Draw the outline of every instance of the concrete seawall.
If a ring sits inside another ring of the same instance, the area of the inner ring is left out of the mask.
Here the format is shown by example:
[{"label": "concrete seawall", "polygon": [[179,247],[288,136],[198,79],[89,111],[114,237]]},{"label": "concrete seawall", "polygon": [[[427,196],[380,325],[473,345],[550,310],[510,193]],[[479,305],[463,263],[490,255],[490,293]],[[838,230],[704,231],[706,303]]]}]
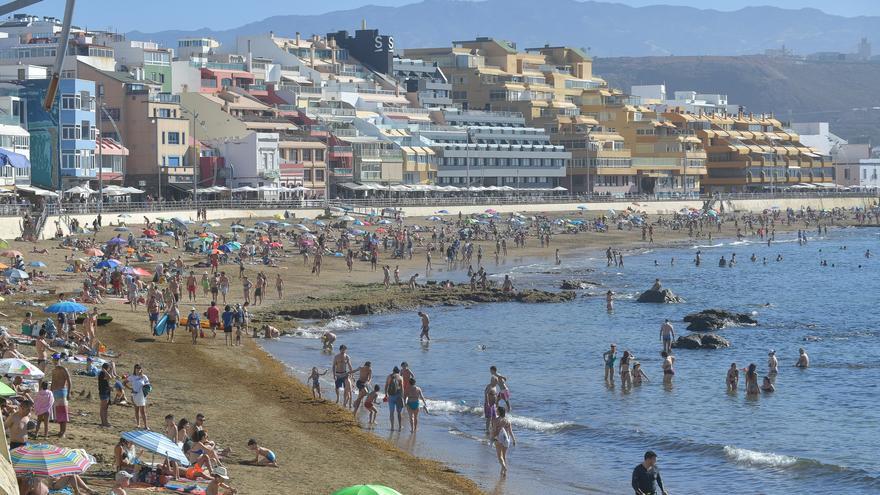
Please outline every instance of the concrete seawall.
[{"label": "concrete seawall", "polygon": [[[629,207],[652,214],[670,214],[685,208],[702,208],[702,200],[684,200],[680,201],[634,201],[524,204],[441,206],[413,206],[401,207],[406,216],[433,216],[441,209],[447,210],[449,215],[481,213],[490,207],[501,213],[524,212],[540,213],[578,212],[578,206],[586,207],[586,211],[597,212],[617,211]],[[859,197],[801,198],[765,199],[749,199],[725,201],[725,207],[741,211],[759,212],[776,207],[782,209],[808,207],[816,210],[839,208],[868,207],[877,204],[877,198]],[[130,225],[143,225],[145,216],[155,222],[159,216],[167,219],[175,217],[195,219],[195,210],[180,210],[155,212],[132,212],[128,218],[119,218],[117,213],[103,214],[104,227],[111,223],[116,224],[121,220]],[[228,209],[210,209],[207,214],[210,220],[266,218],[285,213],[285,209],[246,210]],[[96,214],[72,214],[61,216],[55,215],[48,218],[41,238],[50,238],[55,235],[56,221],[60,222],[62,231],[67,235],[69,220],[76,219],[84,226],[90,226]],[[20,217],[0,217],[0,238],[12,239],[20,235]],[[314,218],[324,212],[319,209],[288,210],[298,218]],[[355,213],[367,213],[371,209],[357,208]]]}]

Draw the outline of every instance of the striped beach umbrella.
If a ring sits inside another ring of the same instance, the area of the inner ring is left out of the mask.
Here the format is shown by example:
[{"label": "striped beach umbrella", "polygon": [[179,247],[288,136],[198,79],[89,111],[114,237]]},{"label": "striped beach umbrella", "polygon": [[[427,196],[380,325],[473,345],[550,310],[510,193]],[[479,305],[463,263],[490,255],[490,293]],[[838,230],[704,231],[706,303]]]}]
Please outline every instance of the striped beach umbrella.
[{"label": "striped beach umbrella", "polygon": [[38,476],[58,477],[78,474],[82,474],[96,461],[82,449],[72,449],[46,444],[29,444],[15,449],[10,452],[14,471],[18,474],[32,474]]},{"label": "striped beach umbrella", "polygon": [[144,430],[134,430],[122,433],[122,437],[135,445],[155,454],[165,457],[178,462],[184,466],[188,466],[189,462],[181,447],[164,435],[152,431]]},{"label": "striped beach umbrella", "polygon": [[20,376],[29,378],[38,379],[42,378],[45,374],[40,369],[28,361],[26,360],[15,358],[8,358],[4,359],[0,359],[0,375]]},{"label": "striped beach umbrella", "polygon": [[400,492],[388,487],[380,485],[355,485],[341,489],[333,493],[333,495],[402,495]]}]

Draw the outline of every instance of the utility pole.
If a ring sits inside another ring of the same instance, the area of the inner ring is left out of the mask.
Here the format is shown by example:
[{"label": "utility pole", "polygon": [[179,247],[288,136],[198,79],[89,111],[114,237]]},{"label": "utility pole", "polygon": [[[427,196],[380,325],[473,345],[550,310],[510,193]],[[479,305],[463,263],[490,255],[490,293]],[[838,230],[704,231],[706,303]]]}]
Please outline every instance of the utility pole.
[{"label": "utility pole", "polygon": [[98,82],[96,89],[97,93],[96,98],[96,107],[97,113],[96,117],[97,137],[98,141],[97,145],[98,151],[98,166],[97,170],[99,186],[99,199],[97,209],[98,214],[102,213],[104,199],[103,194],[103,176],[102,172],[103,164],[103,153],[102,138],[103,134],[101,126],[102,106],[102,98],[104,90],[104,85]]}]

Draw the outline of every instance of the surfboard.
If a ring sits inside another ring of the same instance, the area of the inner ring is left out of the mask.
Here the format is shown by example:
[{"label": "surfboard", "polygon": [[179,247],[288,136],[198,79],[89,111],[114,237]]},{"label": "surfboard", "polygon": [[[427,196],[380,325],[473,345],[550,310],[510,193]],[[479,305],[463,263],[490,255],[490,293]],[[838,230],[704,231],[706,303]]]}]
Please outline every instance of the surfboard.
[{"label": "surfboard", "polygon": [[155,335],[160,336],[164,334],[167,327],[168,315],[164,314],[158,321],[155,328]]}]

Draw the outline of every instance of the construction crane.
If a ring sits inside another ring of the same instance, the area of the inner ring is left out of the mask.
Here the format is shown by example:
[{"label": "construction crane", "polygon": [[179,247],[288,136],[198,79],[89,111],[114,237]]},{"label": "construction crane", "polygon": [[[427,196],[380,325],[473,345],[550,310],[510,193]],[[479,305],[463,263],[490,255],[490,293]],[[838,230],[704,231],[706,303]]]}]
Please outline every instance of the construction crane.
[{"label": "construction crane", "polygon": [[[58,42],[58,47],[56,51],[56,58],[53,66],[52,75],[43,104],[44,108],[49,112],[52,108],[60,79],[60,75],[66,53],[71,26],[75,0],[66,0],[62,29]],[[14,0],[0,5],[0,17],[39,2],[43,0]]]}]

